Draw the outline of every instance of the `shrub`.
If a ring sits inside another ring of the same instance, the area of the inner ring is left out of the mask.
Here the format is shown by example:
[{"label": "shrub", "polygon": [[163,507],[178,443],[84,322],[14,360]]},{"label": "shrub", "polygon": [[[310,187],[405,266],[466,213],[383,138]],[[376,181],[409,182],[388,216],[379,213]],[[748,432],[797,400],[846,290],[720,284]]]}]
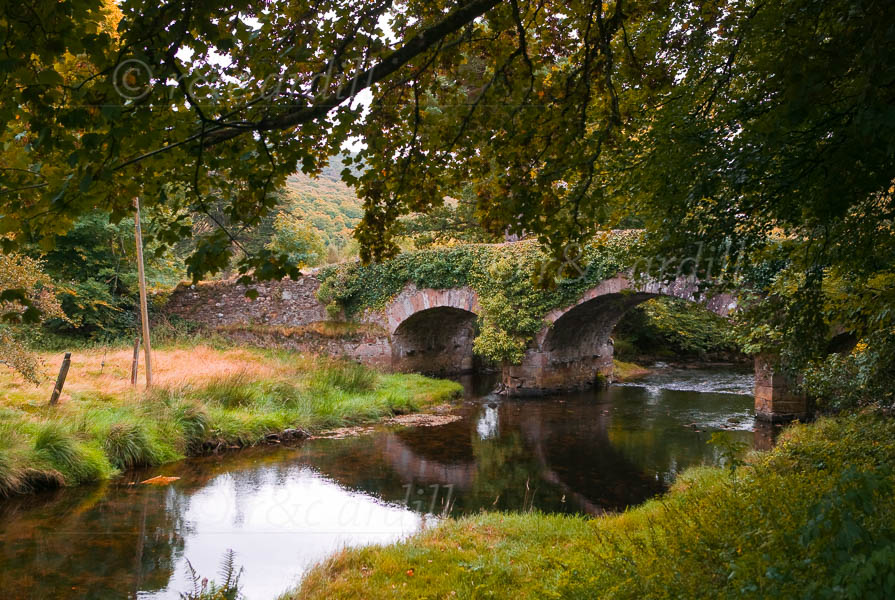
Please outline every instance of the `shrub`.
[{"label": "shrub", "polygon": [[849,353],[834,353],[820,360],[813,361],[804,372],[803,390],[816,399],[820,408],[833,411],[872,405],[883,407],[895,407],[895,333],[879,332],[861,341]]}]

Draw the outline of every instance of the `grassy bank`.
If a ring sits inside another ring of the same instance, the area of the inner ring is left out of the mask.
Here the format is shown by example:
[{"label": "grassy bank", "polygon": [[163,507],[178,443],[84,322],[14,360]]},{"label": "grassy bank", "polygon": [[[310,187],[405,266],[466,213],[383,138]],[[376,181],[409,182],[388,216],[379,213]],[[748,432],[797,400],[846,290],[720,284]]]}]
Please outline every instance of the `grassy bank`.
[{"label": "grassy bank", "polygon": [[[47,487],[78,484],[108,478],[123,469],[160,464],[221,447],[244,446],[262,442],[271,434],[299,428],[311,433],[335,427],[372,422],[391,415],[413,412],[458,396],[462,388],[456,383],[414,375],[378,373],[360,365],[285,352],[239,349],[214,349],[201,345],[154,352],[155,387],[149,392],[134,391],[129,384],[130,350],[98,349],[75,353],[60,405],[47,406],[52,384],[37,387],[20,381],[10,371],[0,371],[0,497]],[[46,355],[47,364],[59,363],[60,356]]]},{"label": "grassy bank", "polygon": [[895,504],[893,500],[895,453],[895,422],[873,414],[828,419],[790,429],[772,452],[754,455],[733,471],[715,468],[696,468],[685,472],[667,495],[620,515],[592,519],[536,514],[485,514],[446,522],[405,542],[387,546],[345,550],[313,570],[290,598],[697,598],[709,597],[799,598],[886,598],[895,595]]},{"label": "grassy bank", "polygon": [[613,361],[613,380],[622,382],[634,380],[648,375],[653,371],[636,363],[621,361],[617,359]]}]

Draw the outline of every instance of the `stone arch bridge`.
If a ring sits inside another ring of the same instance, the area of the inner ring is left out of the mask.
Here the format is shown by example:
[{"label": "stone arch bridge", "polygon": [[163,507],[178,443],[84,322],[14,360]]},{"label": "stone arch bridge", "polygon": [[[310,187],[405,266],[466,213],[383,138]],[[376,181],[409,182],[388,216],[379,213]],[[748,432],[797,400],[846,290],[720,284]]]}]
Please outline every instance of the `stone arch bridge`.
[{"label": "stone arch bridge", "polygon": [[[342,339],[315,336],[313,325],[327,321],[327,313],[315,296],[319,283],[313,276],[254,286],[259,293],[258,300],[248,301],[243,287],[227,281],[177,289],[168,304],[168,312],[211,324],[247,342],[282,346],[346,356],[385,368],[439,375],[467,373],[483,366],[472,350],[481,308],[476,292],[468,287],[448,289],[420,289],[408,284],[383,310],[366,312],[359,320],[367,328],[363,333]],[[611,375],[613,352],[611,333],[624,314],[636,305],[658,296],[670,296],[703,303],[709,310],[726,317],[736,308],[735,298],[728,295],[700,298],[696,281],[685,277],[673,282],[634,282],[622,273],[596,284],[571,305],[552,311],[545,316],[543,326],[527,350],[521,364],[500,366],[504,390],[516,396],[590,388]],[[804,416],[807,410],[805,399],[792,393],[790,382],[760,357],[756,359],[756,414],[774,421]]]}]

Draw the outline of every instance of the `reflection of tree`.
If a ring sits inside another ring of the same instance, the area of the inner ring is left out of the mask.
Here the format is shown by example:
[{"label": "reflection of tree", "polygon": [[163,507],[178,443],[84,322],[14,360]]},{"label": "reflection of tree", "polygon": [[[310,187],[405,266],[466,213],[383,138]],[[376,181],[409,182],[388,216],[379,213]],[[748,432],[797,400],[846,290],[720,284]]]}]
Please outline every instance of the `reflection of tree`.
[{"label": "reflection of tree", "polygon": [[[546,510],[574,510],[591,513],[624,508],[629,505],[639,503],[662,490],[662,486],[651,479],[641,464],[629,460],[609,443],[606,434],[612,421],[606,404],[595,403],[583,394],[581,398],[569,395],[567,404],[549,400],[527,403],[521,411],[519,406],[507,406],[502,421],[509,428],[521,431],[527,446],[538,461],[540,478],[554,487],[556,491],[570,506],[563,506],[549,497],[543,497],[537,505]],[[544,503],[551,500],[555,502],[553,506]]]},{"label": "reflection of tree", "polygon": [[492,508],[496,510],[523,510],[533,506],[540,507],[536,502],[536,495],[542,485],[538,473],[540,469],[534,456],[525,448],[522,436],[517,430],[502,435],[481,440],[478,435],[472,435],[472,445],[477,468],[473,484],[457,501],[457,507],[471,511],[481,508]]},{"label": "reflection of tree", "polygon": [[[704,419],[721,414],[736,414],[749,405],[749,399],[729,394],[696,393],[668,390],[655,392],[633,387],[619,387],[610,389],[615,406],[625,409],[613,413],[613,417],[606,431],[607,438],[615,450],[632,463],[644,466],[646,472],[658,478],[666,485],[670,485],[681,472],[690,466],[702,464],[719,464],[718,449],[707,443],[711,433],[699,430],[702,426],[692,423],[692,419]],[[737,441],[752,443],[754,433],[747,431],[729,431],[730,435]]]},{"label": "reflection of tree", "polygon": [[[432,503],[432,493],[446,494],[445,487],[451,486],[452,514],[470,513],[483,509],[516,510],[537,509],[558,512],[575,511],[593,513],[638,503],[660,491],[663,486],[650,477],[643,468],[616,450],[606,437],[609,422],[604,405],[589,403],[576,404],[572,413],[554,400],[502,404],[497,407],[483,406],[469,419],[434,428],[412,428],[344,440],[316,440],[303,447],[301,460],[342,485],[395,502],[404,502],[412,494],[410,507],[417,511],[439,510],[446,499],[440,496]],[[481,428],[481,415],[490,414],[498,423]]]},{"label": "reflection of tree", "polygon": [[166,587],[184,546],[182,534],[182,500],[174,489],[149,486],[122,487],[100,486],[90,489],[66,490],[30,498],[15,498],[4,503],[0,517],[0,561],[4,567],[0,574],[0,589],[36,598],[60,597],[60,590],[73,597],[125,597],[139,590],[158,590]]},{"label": "reflection of tree", "polygon": [[[710,464],[717,462],[716,449],[708,444],[709,434],[686,430],[673,435],[664,432],[631,430],[623,427],[613,427],[608,433],[609,439],[615,449],[628,459],[638,464],[649,465],[649,470],[653,473],[666,485],[670,485],[681,472],[691,466],[705,463]],[[743,432],[750,436],[750,432]]]}]

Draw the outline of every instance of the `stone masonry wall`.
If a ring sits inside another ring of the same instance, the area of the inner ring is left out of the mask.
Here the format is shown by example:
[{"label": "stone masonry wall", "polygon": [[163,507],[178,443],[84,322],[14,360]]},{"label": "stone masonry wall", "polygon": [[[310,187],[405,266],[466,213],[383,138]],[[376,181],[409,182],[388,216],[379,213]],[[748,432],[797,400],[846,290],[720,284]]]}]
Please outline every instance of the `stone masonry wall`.
[{"label": "stone masonry wall", "polygon": [[382,368],[393,368],[391,341],[387,331],[374,323],[340,332],[338,327],[316,327],[329,318],[324,306],[318,301],[315,294],[320,284],[314,276],[305,276],[300,279],[261,283],[249,286],[258,292],[258,297],[253,300],[245,296],[247,287],[231,280],[179,286],[172,294],[165,308],[165,313],[178,316],[204,325],[238,343],[267,348],[283,348],[309,353],[338,357],[345,357]]},{"label": "stone masonry wall", "polygon": [[197,285],[181,285],[172,293],[165,310],[169,314],[174,314],[190,320],[211,326],[234,325],[268,325],[299,326],[326,320],[327,316],[325,308],[317,299],[315,295],[320,283],[314,276],[305,276],[297,280],[286,280],[262,283],[249,286],[258,292],[258,299],[252,300],[244,296],[248,287],[231,281],[208,282]]},{"label": "stone masonry wall", "polygon": [[324,306],[315,298],[320,282],[313,275],[297,279],[251,285],[259,295],[253,300],[245,296],[247,288],[231,280],[180,286],[172,293],[164,312],[202,324],[235,341],[256,346],[285,348],[303,352],[346,357],[379,367],[441,375],[467,371],[473,368],[472,345],[476,305],[470,290],[418,290],[410,285],[383,311],[370,311],[361,316],[359,324],[324,324],[329,318]]}]

